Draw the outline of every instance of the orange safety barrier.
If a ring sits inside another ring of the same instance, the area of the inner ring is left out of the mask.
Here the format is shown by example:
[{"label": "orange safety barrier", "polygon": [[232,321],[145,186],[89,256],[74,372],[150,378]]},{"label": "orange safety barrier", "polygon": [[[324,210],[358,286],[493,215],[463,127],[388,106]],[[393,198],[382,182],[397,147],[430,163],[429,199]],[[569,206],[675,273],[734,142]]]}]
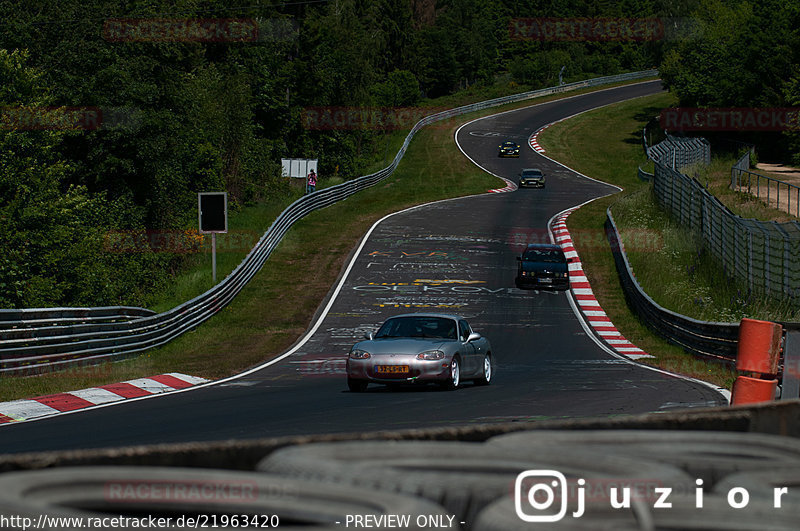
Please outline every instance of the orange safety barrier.
[{"label": "orange safety barrier", "polygon": [[763,374],[776,375],[778,371],[782,333],[782,327],[779,323],[743,318],[740,323],[738,341],[737,361],[736,366],[739,371],[754,373],[755,377]]},{"label": "orange safety barrier", "polygon": [[770,380],[765,380],[743,376],[738,376],[734,383],[732,395],[731,405],[736,405],[751,404],[771,401],[775,399],[778,381],[776,379]]}]

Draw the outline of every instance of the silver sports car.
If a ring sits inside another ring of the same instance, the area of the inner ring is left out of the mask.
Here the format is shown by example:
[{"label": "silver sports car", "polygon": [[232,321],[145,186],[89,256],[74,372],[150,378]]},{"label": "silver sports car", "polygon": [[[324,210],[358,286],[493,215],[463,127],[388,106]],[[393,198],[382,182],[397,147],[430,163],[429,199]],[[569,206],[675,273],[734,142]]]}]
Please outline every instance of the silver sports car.
[{"label": "silver sports car", "polygon": [[457,316],[444,314],[413,313],[395,316],[386,320],[376,334],[368,333],[365,340],[355,344],[348,355],[347,364],[348,388],[355,393],[365,391],[369,382],[385,384],[419,383],[436,382],[448,389],[457,389],[464,380],[471,380],[480,385],[489,385],[493,375],[493,359],[489,341],[471,329],[466,320]]}]

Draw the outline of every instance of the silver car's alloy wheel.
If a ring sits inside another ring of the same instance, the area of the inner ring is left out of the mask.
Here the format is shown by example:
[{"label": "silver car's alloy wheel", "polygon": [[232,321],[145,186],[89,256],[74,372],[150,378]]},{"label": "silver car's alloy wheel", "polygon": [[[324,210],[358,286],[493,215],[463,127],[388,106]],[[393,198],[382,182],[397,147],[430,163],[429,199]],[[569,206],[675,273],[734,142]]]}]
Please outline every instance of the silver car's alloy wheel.
[{"label": "silver car's alloy wheel", "polygon": [[451,362],[450,368],[450,372],[449,376],[447,380],[444,384],[444,387],[450,390],[454,390],[458,388],[460,384],[460,368],[459,359],[456,357],[454,357]]},{"label": "silver car's alloy wheel", "polygon": [[491,356],[488,352],[484,357],[483,366],[483,371],[481,375],[474,381],[478,385],[487,385],[490,383],[493,376],[493,369]]}]

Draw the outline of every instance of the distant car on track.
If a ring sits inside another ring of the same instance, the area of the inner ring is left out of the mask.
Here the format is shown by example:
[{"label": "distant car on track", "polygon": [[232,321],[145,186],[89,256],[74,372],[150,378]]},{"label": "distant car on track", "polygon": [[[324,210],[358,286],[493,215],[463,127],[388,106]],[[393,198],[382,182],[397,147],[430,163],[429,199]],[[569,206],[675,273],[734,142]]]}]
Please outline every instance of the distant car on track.
[{"label": "distant car on track", "polygon": [[498,157],[519,157],[520,153],[520,146],[514,142],[510,141],[507,141],[499,146],[499,150]]},{"label": "distant car on track", "polygon": [[570,288],[568,265],[569,261],[560,246],[553,244],[529,244],[521,256],[517,256],[518,264],[518,270],[515,282],[518,289],[532,289],[565,290]]},{"label": "distant car on track", "polygon": [[346,367],[348,387],[352,392],[363,392],[370,382],[383,384],[436,383],[447,389],[453,390],[461,386],[464,380],[471,380],[480,385],[488,385],[493,377],[494,365],[489,341],[473,330],[465,319],[455,315],[428,313],[411,313],[388,318],[374,335],[370,332],[364,341],[356,343],[349,352]]},{"label": "distant car on track", "polygon": [[545,177],[540,169],[532,168],[526,168],[521,171],[519,178],[519,188],[531,186],[542,188],[545,186]]}]

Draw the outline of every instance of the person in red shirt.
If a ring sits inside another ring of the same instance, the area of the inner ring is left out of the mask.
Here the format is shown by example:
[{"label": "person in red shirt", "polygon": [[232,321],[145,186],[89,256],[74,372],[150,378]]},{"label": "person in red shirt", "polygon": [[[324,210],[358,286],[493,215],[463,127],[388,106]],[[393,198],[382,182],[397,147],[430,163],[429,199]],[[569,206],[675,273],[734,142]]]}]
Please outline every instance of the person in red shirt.
[{"label": "person in red shirt", "polygon": [[317,182],[317,176],[314,169],[311,169],[308,175],[307,180],[307,185],[306,194],[314,193]]}]

